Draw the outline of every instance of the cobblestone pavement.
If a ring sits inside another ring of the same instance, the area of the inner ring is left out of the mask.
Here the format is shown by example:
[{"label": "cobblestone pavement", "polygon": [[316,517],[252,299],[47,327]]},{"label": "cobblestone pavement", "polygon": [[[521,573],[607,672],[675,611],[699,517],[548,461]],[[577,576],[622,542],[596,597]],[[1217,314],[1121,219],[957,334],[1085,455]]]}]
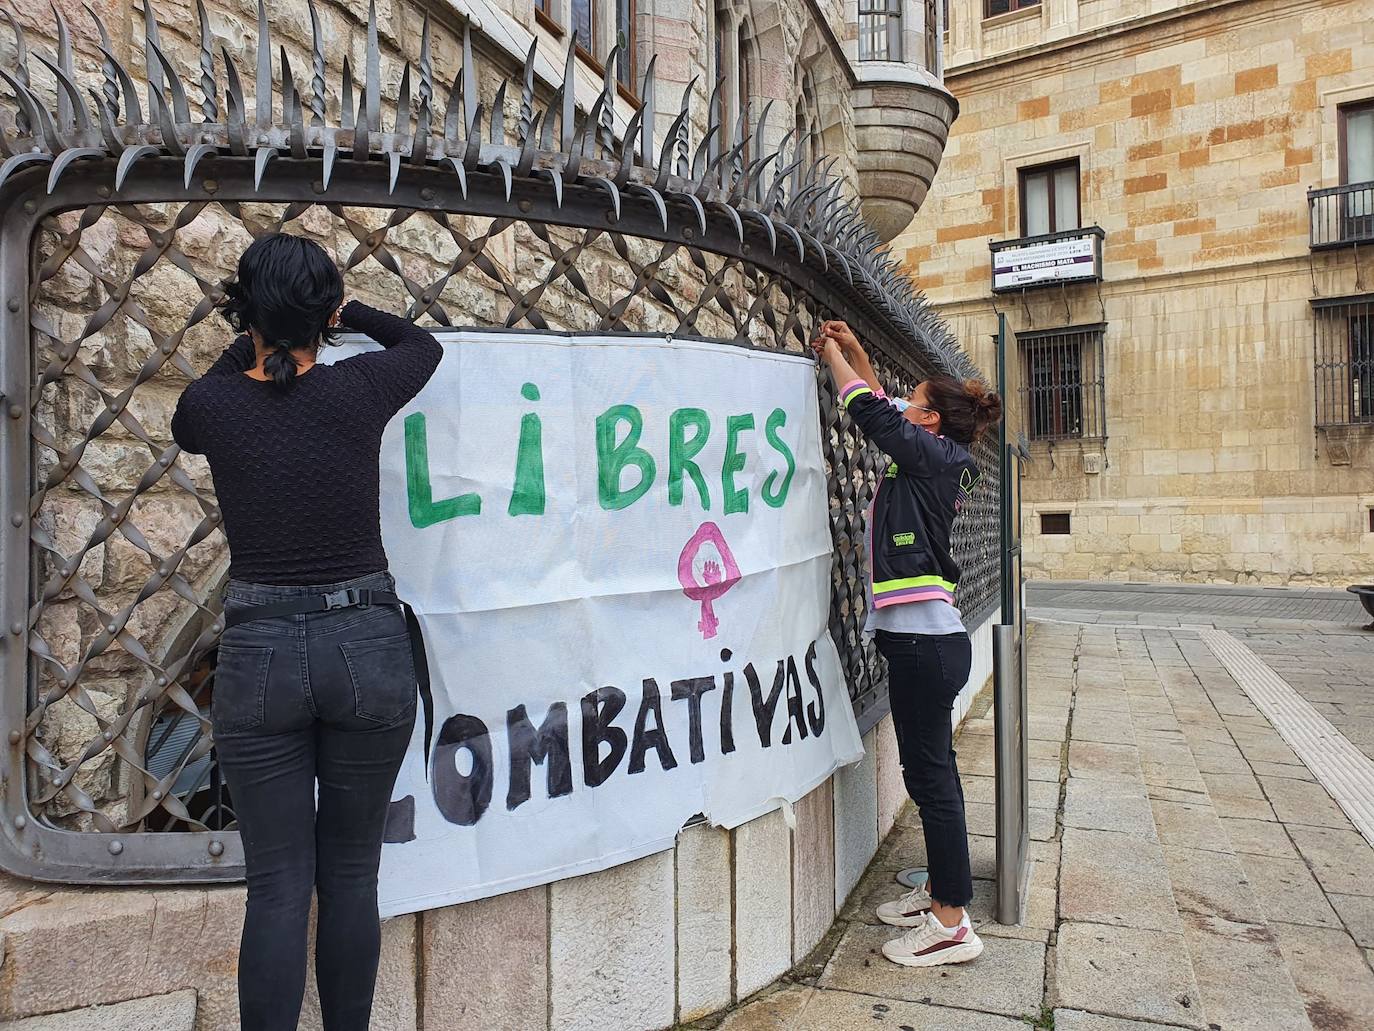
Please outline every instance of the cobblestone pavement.
[{"label": "cobblestone pavement", "polygon": [[[919,823],[908,806],[820,948],[782,983],[729,1014],[698,1026],[734,1031],[833,1031],[880,1027],[904,1031],[1025,1031],[1028,1025],[1060,1031],[1291,1031],[1367,1031],[1374,1017],[1374,850],[1196,629],[1037,621],[1030,640],[1031,831],[1033,864],[1026,917],[1016,928],[992,923],[994,837],[992,720],[986,715],[966,721],[957,746],[967,795],[976,888],[972,912],[987,946],[982,958],[966,966],[911,970],[891,965],[878,950],[896,932],[877,923],[872,907],[901,892],[892,879],[900,868],[924,862]],[[1374,635],[1356,636],[1328,624],[1329,633],[1227,629],[1228,656],[1234,661],[1235,640],[1270,665],[1335,725],[1361,736],[1367,753],[1371,703],[1363,681],[1374,666]]]}]

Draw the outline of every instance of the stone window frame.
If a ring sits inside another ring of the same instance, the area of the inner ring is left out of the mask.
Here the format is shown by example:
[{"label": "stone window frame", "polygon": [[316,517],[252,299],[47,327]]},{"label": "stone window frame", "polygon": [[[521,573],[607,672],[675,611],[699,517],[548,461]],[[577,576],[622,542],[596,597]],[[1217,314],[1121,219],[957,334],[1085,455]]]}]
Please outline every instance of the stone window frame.
[{"label": "stone window frame", "polygon": [[[1025,435],[1032,445],[1052,446],[1058,443],[1105,441],[1107,436],[1105,396],[1105,322],[1016,332],[1016,344],[1021,383],[1020,391]],[[1072,381],[1058,371],[1053,374],[1053,382],[1047,386],[1036,386],[1031,373],[1032,352],[1047,347],[1057,369],[1071,363],[1075,376]],[[1052,427],[1038,432],[1036,423],[1036,392],[1048,393],[1050,405],[1054,406]],[[1065,392],[1077,398],[1070,404],[1075,425],[1069,427],[1060,419]]]},{"label": "stone window frame", "polygon": [[1340,128],[1339,109],[1348,105],[1365,102],[1374,102],[1374,79],[1360,83],[1342,86],[1322,91],[1319,96],[1320,137],[1321,147],[1320,165],[1322,186],[1335,186],[1340,184],[1341,176]]},{"label": "stone window frame", "polygon": [[1093,144],[1085,138],[1054,147],[1011,152],[1003,157],[1001,186],[1004,192],[1010,194],[1009,203],[1004,204],[1003,239],[1019,239],[1021,223],[1020,170],[1077,159],[1079,169],[1079,227],[1097,224],[1093,214],[1093,202],[1097,199],[1092,189]]},{"label": "stone window frame", "polygon": [[[1025,238],[1034,235],[1046,235],[1058,232],[1066,232],[1082,228],[1082,166],[1077,156],[1065,159],[1029,166],[1020,166],[1017,170],[1017,185],[1020,237]],[[1048,227],[1045,234],[1030,234],[1028,224],[1027,180],[1041,174],[1051,176],[1046,195],[1048,207],[1046,214]],[[1058,225],[1056,206],[1056,186],[1054,174],[1071,167],[1074,173],[1076,225],[1062,227]]]},{"label": "stone window frame", "polygon": [[[751,125],[758,116],[755,101],[761,92],[758,32],[753,16],[752,6],[745,0],[717,0],[712,6],[709,28],[711,69],[711,77],[705,86],[709,95],[723,75],[724,85],[719,100],[722,110],[721,122],[732,134],[743,110]],[[734,145],[727,139],[717,139],[717,147]],[[747,162],[749,156],[746,151],[741,158]],[[724,68],[720,67],[724,57]]]},{"label": "stone window frame", "polygon": [[[902,0],[857,0],[859,61],[884,61],[901,63],[903,59],[903,24],[905,20]],[[879,39],[884,43],[880,53],[867,47],[868,41]],[[885,25],[878,20],[886,19]]]},{"label": "stone window frame", "polygon": [[1339,185],[1350,185],[1348,168],[1349,156],[1347,123],[1352,114],[1367,114],[1374,115],[1374,95],[1364,99],[1352,100],[1338,104],[1336,108],[1337,128],[1338,180]]}]

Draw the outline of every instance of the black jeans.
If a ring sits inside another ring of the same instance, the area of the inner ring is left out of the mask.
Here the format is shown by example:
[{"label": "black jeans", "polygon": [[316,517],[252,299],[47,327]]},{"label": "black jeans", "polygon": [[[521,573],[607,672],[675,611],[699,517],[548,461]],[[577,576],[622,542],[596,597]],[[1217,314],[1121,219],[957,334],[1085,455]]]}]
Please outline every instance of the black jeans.
[{"label": "black jeans", "polygon": [[971,643],[966,633],[938,636],[877,632],[877,647],[889,663],[889,695],[906,789],[919,809],[926,846],[930,893],[934,900],[948,906],[967,906],[973,897],[964,801],[952,740],[951,718],[954,703],[969,677],[971,662]]},{"label": "black jeans", "polygon": [[[248,890],[238,974],[242,1031],[295,1031],[305,985],[308,924],[313,889],[318,899],[316,970],[325,1031],[368,1031],[380,947],[377,878],[386,813],[415,719],[416,679],[405,620],[397,608],[377,605],[242,623],[227,630],[219,647],[212,706],[212,721],[219,762],[228,787],[244,845]],[[274,587],[231,581],[226,596],[226,612],[347,588],[395,591],[390,575],[379,573],[343,584],[306,587]]]}]

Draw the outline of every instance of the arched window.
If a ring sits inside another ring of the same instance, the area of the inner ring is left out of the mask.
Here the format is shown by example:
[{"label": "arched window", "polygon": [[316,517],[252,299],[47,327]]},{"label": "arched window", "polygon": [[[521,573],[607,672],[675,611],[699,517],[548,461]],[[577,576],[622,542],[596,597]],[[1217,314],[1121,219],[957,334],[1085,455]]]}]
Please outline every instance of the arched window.
[{"label": "arched window", "polygon": [[[753,62],[752,58],[754,46],[752,27],[746,18],[741,21],[737,36],[737,74],[736,89],[737,111],[736,122],[741,115],[745,121],[743,135],[747,141],[753,116],[751,108],[751,81],[753,74]],[[750,149],[747,142],[741,154],[741,160],[747,163],[750,159]]]},{"label": "arched window", "polygon": [[925,22],[926,68],[933,74],[938,74],[941,42],[941,24],[938,19],[937,12],[936,0],[925,0]]},{"label": "arched window", "polygon": [[901,33],[902,29],[901,0],[859,0],[859,59],[867,61],[902,61]]},{"label": "arched window", "polygon": [[[712,81],[708,84],[708,90],[715,90],[718,84],[724,81],[724,86],[719,90],[717,98],[717,109],[713,116],[722,126],[723,133],[730,124],[730,92],[727,74],[731,51],[731,24],[732,16],[728,6],[721,4],[714,9],[714,64]],[[716,143],[723,142],[718,137]]]},{"label": "arched window", "polygon": [[809,163],[819,158],[822,152],[820,133],[820,121],[814,77],[809,69],[802,74],[799,86],[795,116],[796,134],[796,156],[802,157]]},{"label": "arched window", "polygon": [[619,45],[620,51],[617,61],[616,75],[619,82],[627,88],[634,90],[637,71],[635,56],[636,35],[635,26],[637,7],[635,0],[615,0],[615,43]]}]

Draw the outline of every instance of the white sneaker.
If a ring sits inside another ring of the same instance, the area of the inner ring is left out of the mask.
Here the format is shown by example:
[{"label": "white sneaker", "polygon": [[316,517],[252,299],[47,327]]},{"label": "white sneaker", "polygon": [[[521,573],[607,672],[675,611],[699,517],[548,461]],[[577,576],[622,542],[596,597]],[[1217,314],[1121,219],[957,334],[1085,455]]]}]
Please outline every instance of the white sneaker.
[{"label": "white sneaker", "polygon": [[882,950],[887,959],[904,966],[921,967],[968,962],[978,957],[983,952],[983,943],[973,930],[966,912],[961,924],[954,928],[945,928],[933,914],[928,914],[924,923],[898,938],[885,943]]},{"label": "white sneaker", "polygon": [[930,913],[932,906],[932,900],[926,886],[928,882],[924,882],[896,900],[884,903],[877,907],[876,914],[881,921],[892,926],[901,927],[916,927],[924,923],[926,915]]}]

